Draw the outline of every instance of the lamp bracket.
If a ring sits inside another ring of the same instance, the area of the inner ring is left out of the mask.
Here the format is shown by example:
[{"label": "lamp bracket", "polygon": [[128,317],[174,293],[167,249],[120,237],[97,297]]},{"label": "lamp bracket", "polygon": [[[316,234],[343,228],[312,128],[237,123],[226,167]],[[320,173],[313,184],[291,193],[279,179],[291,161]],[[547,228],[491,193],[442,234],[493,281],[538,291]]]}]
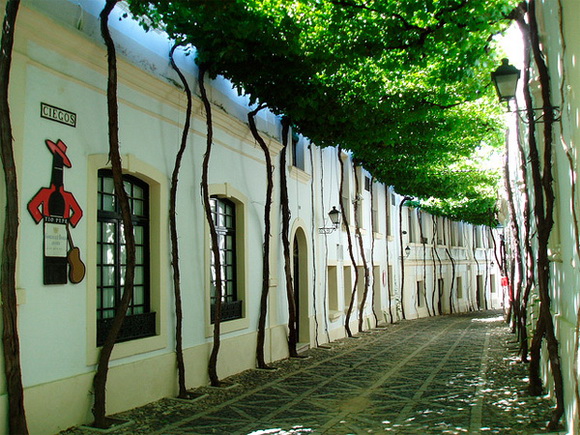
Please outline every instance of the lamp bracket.
[{"label": "lamp bracket", "polygon": [[336,230],[336,227],[323,227],[318,229],[319,234],[330,234]]},{"label": "lamp bracket", "polygon": [[[545,113],[545,110],[552,110],[554,113],[554,118],[553,122],[561,122],[561,111],[559,106],[551,106],[547,107],[542,107],[529,109],[533,112],[533,116],[532,123],[545,123],[544,117]],[[520,119],[525,125],[530,123],[529,117],[525,115],[528,113],[528,109],[520,109],[515,111]]]}]

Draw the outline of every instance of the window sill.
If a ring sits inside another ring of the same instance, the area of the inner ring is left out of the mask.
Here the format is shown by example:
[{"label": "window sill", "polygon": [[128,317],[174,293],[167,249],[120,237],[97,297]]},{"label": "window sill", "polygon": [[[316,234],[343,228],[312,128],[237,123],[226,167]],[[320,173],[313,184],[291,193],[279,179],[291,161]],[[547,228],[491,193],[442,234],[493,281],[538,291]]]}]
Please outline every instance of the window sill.
[{"label": "window sill", "polygon": [[328,317],[330,321],[335,321],[339,319],[342,315],[342,312],[340,311],[333,310],[329,310]]},{"label": "window sill", "polygon": [[[233,320],[226,321],[220,322],[220,331],[221,335],[237,331],[243,330],[249,328],[249,319],[246,317]],[[213,324],[208,323],[206,326],[206,338],[213,337],[213,332],[214,328]]]},{"label": "window sill", "polygon": [[[112,351],[111,360],[116,360],[136,355],[150,352],[166,348],[166,339],[165,335],[157,335],[155,336],[132,340],[120,343],[116,343]],[[96,347],[88,351],[87,365],[93,365],[97,364],[101,348],[102,347]]]},{"label": "window sill", "polygon": [[303,183],[309,183],[311,179],[311,178],[310,174],[299,168],[294,166],[289,166],[289,174],[292,178],[297,180]]}]

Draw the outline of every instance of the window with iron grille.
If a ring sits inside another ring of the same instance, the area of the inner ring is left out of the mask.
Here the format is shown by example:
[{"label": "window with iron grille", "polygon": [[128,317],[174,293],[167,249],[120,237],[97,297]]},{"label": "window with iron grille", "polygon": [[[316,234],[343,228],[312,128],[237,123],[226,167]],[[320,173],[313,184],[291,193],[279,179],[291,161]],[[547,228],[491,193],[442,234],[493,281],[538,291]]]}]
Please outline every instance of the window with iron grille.
[{"label": "window with iron grille", "polygon": [[[127,255],[123,221],[120,207],[115,194],[111,170],[100,170],[98,174],[97,253],[97,345],[101,345],[105,339],[124,291]],[[132,222],[134,227],[136,263],[132,298],[121,330],[118,337],[118,342],[155,335],[155,313],[150,313],[149,250],[149,189],[146,183],[131,175],[124,175],[124,187],[129,199]]]},{"label": "window with iron grille", "polygon": [[[211,197],[212,216],[218,237],[219,254],[222,285],[221,286],[221,302],[222,306],[221,311],[221,321],[237,319],[242,317],[242,301],[238,300],[236,264],[236,208],[233,202],[223,198],[217,197]],[[213,322],[215,316],[216,288],[216,275],[215,260],[212,253],[211,258],[211,321]]]}]

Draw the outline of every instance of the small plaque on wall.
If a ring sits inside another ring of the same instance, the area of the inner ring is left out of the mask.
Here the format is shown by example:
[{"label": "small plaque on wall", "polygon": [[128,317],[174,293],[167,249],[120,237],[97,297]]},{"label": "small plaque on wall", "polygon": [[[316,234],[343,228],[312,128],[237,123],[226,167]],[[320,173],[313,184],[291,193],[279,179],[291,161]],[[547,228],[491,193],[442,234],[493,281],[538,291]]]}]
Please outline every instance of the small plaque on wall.
[{"label": "small plaque on wall", "polygon": [[77,115],[75,113],[41,102],[41,117],[47,119],[66,125],[76,128]]}]

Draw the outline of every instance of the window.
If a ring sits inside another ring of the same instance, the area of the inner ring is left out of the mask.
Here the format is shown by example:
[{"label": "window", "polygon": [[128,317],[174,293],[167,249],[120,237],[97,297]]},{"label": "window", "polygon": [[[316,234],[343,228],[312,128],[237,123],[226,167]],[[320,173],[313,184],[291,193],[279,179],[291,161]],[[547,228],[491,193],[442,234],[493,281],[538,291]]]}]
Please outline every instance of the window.
[{"label": "window", "polygon": [[462,222],[458,222],[457,225],[457,235],[458,233],[457,240],[457,246],[464,246],[464,231],[463,224]]},{"label": "window", "polygon": [[454,222],[449,222],[450,234],[450,245],[453,246],[458,246],[457,243],[457,235],[456,228],[457,224]]},{"label": "window", "polygon": [[394,296],[394,283],[393,266],[389,264],[387,272],[388,273],[388,277],[387,284],[388,282],[388,287],[387,292],[390,299]]},{"label": "window", "polygon": [[292,165],[299,169],[303,170],[305,169],[304,154],[304,144],[297,132],[293,130],[291,135],[292,151]]},{"label": "window", "polygon": [[[122,217],[118,201],[115,195],[111,170],[104,169],[98,171],[97,218],[97,273],[96,290],[97,345],[102,345],[105,340],[123,293],[127,253],[124,237]],[[150,312],[149,245],[149,188],[146,183],[131,175],[124,175],[124,186],[129,198],[136,246],[136,261],[133,294],[123,326],[118,337],[119,342],[155,335],[155,313]]]},{"label": "window", "polygon": [[475,237],[475,247],[478,248],[482,248],[483,246],[482,234],[482,230],[481,227],[474,227]]},{"label": "window", "polygon": [[369,192],[371,191],[371,179],[370,177],[365,175],[364,178],[364,189]]},{"label": "window", "polygon": [[407,213],[408,221],[407,225],[408,229],[408,239],[410,243],[412,243],[416,241],[416,237],[414,223],[413,211],[411,208],[407,208]]},{"label": "window", "polygon": [[352,295],[353,287],[353,282],[352,277],[351,266],[343,266],[343,283],[344,305],[344,310],[346,313]]},{"label": "window", "polygon": [[436,227],[437,237],[437,244],[442,245],[445,243],[445,222],[443,217],[437,217]]},{"label": "window", "polygon": [[372,223],[372,229],[374,233],[382,233],[382,225],[379,216],[378,206],[379,202],[379,188],[377,183],[373,183],[372,188],[371,214]]},{"label": "window", "polygon": [[329,311],[339,311],[338,291],[337,268],[336,266],[328,266],[327,271],[328,301]]},{"label": "window", "polygon": [[353,223],[351,216],[352,205],[351,198],[352,198],[351,191],[351,175],[350,162],[346,153],[341,155],[343,166],[342,176],[343,178],[343,184],[341,201],[344,208],[344,213],[342,219],[343,224],[347,224],[352,225]]},{"label": "window", "polygon": [[[221,289],[222,297],[221,320],[224,321],[242,318],[242,301],[238,299],[237,283],[236,244],[236,207],[234,203],[227,199],[214,196],[210,199],[211,203],[213,221],[216,228],[218,239],[219,252],[221,267]],[[211,321],[212,323],[215,315],[216,287],[216,278],[215,261],[214,256],[210,254],[211,262],[210,266],[211,270],[211,292],[210,296],[211,304]]]},{"label": "window", "polygon": [[393,203],[392,199],[392,195],[389,191],[389,187],[385,187],[386,212],[386,232],[387,236],[391,236],[392,235],[391,226],[391,208]]},{"label": "window", "polygon": [[424,281],[417,281],[416,283],[416,287],[417,295],[416,293],[417,306],[419,307],[423,307],[424,305]]},{"label": "window", "polygon": [[462,277],[458,277],[456,278],[457,290],[457,299],[462,299],[463,297],[463,292]]},{"label": "window", "polygon": [[428,243],[428,238],[427,229],[424,220],[426,217],[424,213],[419,211],[417,211],[418,226],[419,228],[420,241],[423,245]]}]

